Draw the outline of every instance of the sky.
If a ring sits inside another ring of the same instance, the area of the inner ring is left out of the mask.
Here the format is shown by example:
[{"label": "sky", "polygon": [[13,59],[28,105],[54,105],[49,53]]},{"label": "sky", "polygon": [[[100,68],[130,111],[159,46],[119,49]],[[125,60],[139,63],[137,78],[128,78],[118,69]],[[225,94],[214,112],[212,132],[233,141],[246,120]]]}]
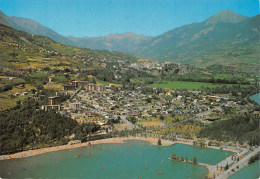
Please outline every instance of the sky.
[{"label": "sky", "polygon": [[228,9],[242,15],[251,17],[259,14],[259,0],[0,0],[0,10],[8,16],[14,16],[28,18],[32,19],[48,27],[65,36],[71,35],[77,37],[87,36],[92,37],[104,36],[113,33],[118,33],[133,32],[137,34],[143,34],[151,36],[156,36],[180,26],[196,22],[200,22],[217,13],[222,10]]}]

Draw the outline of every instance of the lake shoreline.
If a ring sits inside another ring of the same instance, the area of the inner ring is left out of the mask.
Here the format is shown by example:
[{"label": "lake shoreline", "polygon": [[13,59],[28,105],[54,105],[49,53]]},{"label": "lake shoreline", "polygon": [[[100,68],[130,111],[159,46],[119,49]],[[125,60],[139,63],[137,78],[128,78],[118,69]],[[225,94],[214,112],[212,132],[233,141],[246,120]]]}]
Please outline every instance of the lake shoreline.
[{"label": "lake shoreline", "polygon": [[[89,147],[98,148],[94,145],[104,144],[108,144],[125,143],[125,141],[130,140],[139,140],[146,141],[150,143],[150,145],[158,145],[158,138],[154,138],[136,137],[118,137],[116,138],[110,138],[92,141],[89,141],[72,145],[64,145],[60,146],[37,149],[25,151],[20,152],[8,155],[2,155],[0,156],[0,160],[6,160],[22,158],[34,156],[39,155],[44,155],[44,153],[46,153],[58,151],[62,150],[79,148],[84,147]],[[167,140],[161,139],[161,142],[162,146],[170,146],[175,144],[179,144],[190,145],[195,147],[197,147],[193,145],[193,140],[185,140],[185,139],[174,141]],[[215,165],[205,164],[199,163],[199,165],[204,166],[208,171],[208,177],[212,176],[212,175],[215,171]],[[223,150],[227,151],[234,152],[236,153],[237,151],[224,148],[217,147],[211,146],[206,147],[209,148],[219,150]]]},{"label": "lake shoreline", "polygon": [[[91,145],[95,145],[109,143],[124,143],[124,141],[129,140],[140,140],[150,142],[151,145],[158,145],[158,139],[156,138],[135,137],[134,137],[119,137],[115,138],[109,138],[98,140],[93,141],[89,141],[82,143],[71,145],[66,145],[51,147],[37,149],[24,151],[8,155],[0,155],[0,160],[6,160],[18,158],[23,158],[32,156],[39,155],[50,152],[53,152],[61,150],[72,149],[82,147],[87,147]],[[181,144],[190,145],[194,146],[192,141],[181,140],[173,141],[162,139],[161,140],[162,146],[168,146],[173,145],[177,143]],[[222,150],[236,153],[239,151],[225,148],[223,148],[212,146],[207,146],[206,148],[216,149],[217,150]]]},{"label": "lake shoreline", "polygon": [[[116,138],[110,138],[92,141],[89,141],[82,143],[71,145],[66,145],[51,147],[44,148],[38,149],[30,150],[19,152],[13,154],[7,155],[2,155],[0,156],[0,160],[8,160],[12,159],[29,157],[46,153],[58,151],[62,150],[78,148],[82,147],[86,147],[100,144],[111,143],[124,143],[124,141],[129,140],[141,140],[145,141],[150,142],[151,145],[158,145],[158,139],[156,138],[135,137],[118,137]],[[178,142],[174,141],[173,141],[161,139],[162,145],[163,146],[169,146],[174,144]]]}]

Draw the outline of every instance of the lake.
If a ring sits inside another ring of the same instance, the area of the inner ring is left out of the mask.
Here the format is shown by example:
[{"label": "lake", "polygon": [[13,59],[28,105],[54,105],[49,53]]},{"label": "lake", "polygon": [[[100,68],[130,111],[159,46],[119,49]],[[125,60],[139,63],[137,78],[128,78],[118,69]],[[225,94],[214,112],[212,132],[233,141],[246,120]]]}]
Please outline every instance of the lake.
[{"label": "lake", "polygon": [[250,99],[255,101],[256,103],[260,105],[260,93],[257,93],[257,94],[250,96]]},{"label": "lake", "polygon": [[229,179],[246,179],[244,178],[251,179],[258,179],[260,176],[259,165],[260,167],[260,161],[258,161],[260,160],[256,161],[252,164],[249,164],[251,165],[245,167],[230,177]]},{"label": "lake", "polygon": [[[166,158],[169,158],[173,152],[179,155],[187,156],[190,161],[195,154],[199,162],[215,164],[222,160],[226,157],[232,155],[232,152],[228,152],[219,150],[197,147],[180,144],[176,144],[168,147],[151,145],[149,142],[134,140],[130,140],[125,143],[113,144],[103,144],[95,145],[95,147],[85,147],[48,153],[36,156],[25,158],[0,161],[0,177],[17,178],[23,178],[27,177],[34,178],[83,178],[130,178],[168,178],[196,178],[200,179],[205,177],[208,172],[205,167],[186,163],[169,160]],[[162,172],[162,174],[158,174],[157,172]],[[11,171],[11,175],[7,173]]]}]

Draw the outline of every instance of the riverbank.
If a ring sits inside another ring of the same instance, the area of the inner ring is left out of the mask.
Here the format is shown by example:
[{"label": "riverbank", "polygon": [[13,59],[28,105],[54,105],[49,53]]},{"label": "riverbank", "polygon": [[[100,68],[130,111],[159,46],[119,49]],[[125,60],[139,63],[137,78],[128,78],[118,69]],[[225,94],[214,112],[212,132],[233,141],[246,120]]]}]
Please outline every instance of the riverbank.
[{"label": "riverbank", "polygon": [[256,93],[258,94],[255,94],[251,96],[250,95],[250,99],[254,101],[259,105],[260,105],[260,93]]},{"label": "riverbank", "polygon": [[[158,139],[154,138],[136,137],[119,137],[115,138],[110,138],[92,141],[88,141],[88,142],[71,145],[65,145],[53,147],[44,148],[32,150],[24,151],[8,155],[2,155],[0,156],[0,160],[5,160],[17,158],[21,158],[33,156],[56,151],[70,149],[82,147],[88,147],[99,144],[112,143],[124,143],[124,141],[129,140],[141,140],[146,141],[151,143],[151,145],[158,145]],[[175,144],[176,142],[171,141],[162,139],[161,138],[161,142],[163,146],[169,146]]]}]

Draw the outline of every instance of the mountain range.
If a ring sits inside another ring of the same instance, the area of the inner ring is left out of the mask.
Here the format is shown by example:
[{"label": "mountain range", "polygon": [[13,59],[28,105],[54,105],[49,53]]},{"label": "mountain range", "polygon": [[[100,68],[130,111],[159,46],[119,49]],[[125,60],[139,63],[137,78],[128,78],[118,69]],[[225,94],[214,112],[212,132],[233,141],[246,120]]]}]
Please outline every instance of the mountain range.
[{"label": "mountain range", "polygon": [[227,51],[227,49],[238,47],[241,47],[247,44],[259,43],[260,27],[260,15],[252,17],[247,17],[240,15],[228,10],[224,10],[200,23],[194,23],[189,25],[185,25],[167,32],[142,43],[135,48],[135,55],[138,55],[150,58],[154,58],[158,60],[181,60],[193,58],[200,57],[222,51]]},{"label": "mountain range", "polygon": [[88,37],[78,38],[71,36],[66,37],[77,45],[77,46],[89,48],[102,50],[117,51],[129,52],[133,52],[134,48],[144,41],[152,39],[152,37],[144,35],[138,35],[132,32],[128,32],[130,33],[116,33],[101,37]]},{"label": "mountain range", "polygon": [[94,49],[127,52],[136,56],[148,58],[165,61],[176,61],[180,62],[184,61],[188,63],[193,59],[203,57],[217,53],[227,51],[227,49],[242,48],[246,45],[251,44],[259,45],[260,29],[260,15],[249,17],[243,16],[229,10],[223,10],[204,21],[182,26],[169,31],[155,37],[152,37],[144,35],[138,35],[134,33],[112,34],[102,37],[84,37],[80,38],[71,36],[65,37],[33,20],[19,17],[10,17],[0,12],[0,23],[1,23],[19,30],[25,31],[31,34],[46,36],[60,43],[81,47]]}]

